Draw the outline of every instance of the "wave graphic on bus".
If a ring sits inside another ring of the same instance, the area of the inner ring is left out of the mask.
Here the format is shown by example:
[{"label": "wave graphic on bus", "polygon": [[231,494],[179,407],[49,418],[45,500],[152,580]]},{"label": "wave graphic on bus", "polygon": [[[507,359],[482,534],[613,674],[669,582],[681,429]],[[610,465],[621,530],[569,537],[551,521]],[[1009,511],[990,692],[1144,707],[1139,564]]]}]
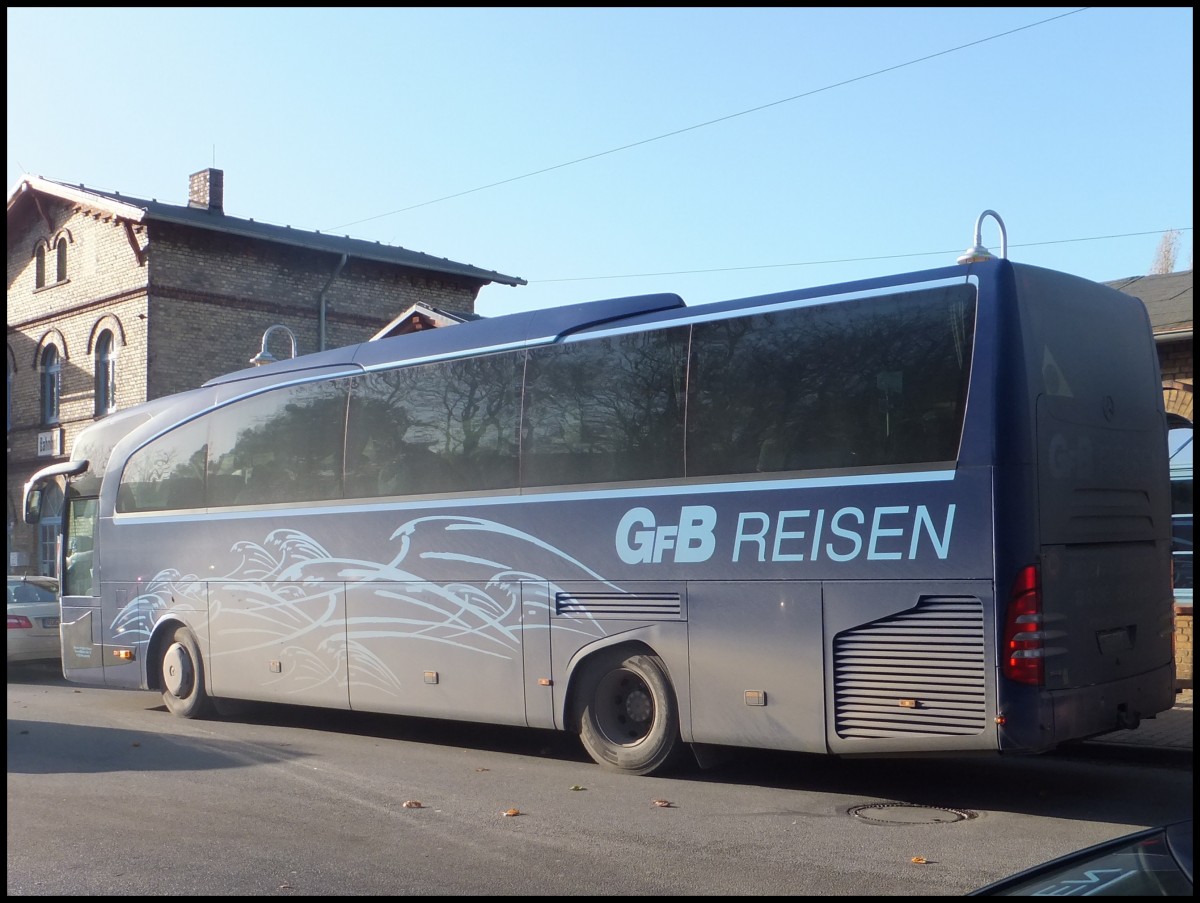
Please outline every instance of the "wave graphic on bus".
[{"label": "wave graphic on bus", "polygon": [[[390,537],[399,544],[395,555],[387,563],[336,556],[314,537],[293,529],[275,529],[261,542],[245,539],[232,544],[239,563],[222,577],[209,580],[168,567],[147,582],[146,590],[122,608],[112,623],[112,633],[128,645],[146,645],[156,624],[170,611],[208,611],[215,660],[273,648],[297,662],[298,691],[346,680],[348,658],[357,681],[365,680],[378,690],[399,690],[401,680],[374,649],[376,641],[401,639],[440,644],[490,657],[520,659],[522,632],[549,628],[549,614],[561,586],[509,562],[530,560],[532,548],[555,559],[558,574],[566,564],[580,578],[617,588],[585,565],[541,539],[499,523],[475,517],[426,516],[403,523]],[[555,622],[555,628],[595,639],[606,635],[602,626],[590,617]],[[461,579],[449,582],[422,573],[432,562],[452,562],[460,569]],[[462,551],[461,547],[481,548],[478,533],[487,534],[488,558]],[[355,584],[348,598],[346,583]],[[522,606],[528,611],[522,624]]]}]

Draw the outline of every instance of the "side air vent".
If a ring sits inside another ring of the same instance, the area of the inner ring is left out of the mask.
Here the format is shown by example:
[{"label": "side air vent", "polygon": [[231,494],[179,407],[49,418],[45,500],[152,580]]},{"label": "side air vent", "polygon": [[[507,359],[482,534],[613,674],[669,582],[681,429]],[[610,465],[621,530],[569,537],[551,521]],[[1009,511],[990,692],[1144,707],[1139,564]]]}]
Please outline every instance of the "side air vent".
[{"label": "side air vent", "polygon": [[678,593],[574,593],[558,592],[555,597],[557,616],[605,619],[674,620],[683,620],[681,598]]},{"label": "side air vent", "polygon": [[834,638],[834,675],[835,729],[838,737],[864,739],[975,735],[986,728],[985,657],[982,602],[974,598],[932,598],[907,611],[848,630]]}]

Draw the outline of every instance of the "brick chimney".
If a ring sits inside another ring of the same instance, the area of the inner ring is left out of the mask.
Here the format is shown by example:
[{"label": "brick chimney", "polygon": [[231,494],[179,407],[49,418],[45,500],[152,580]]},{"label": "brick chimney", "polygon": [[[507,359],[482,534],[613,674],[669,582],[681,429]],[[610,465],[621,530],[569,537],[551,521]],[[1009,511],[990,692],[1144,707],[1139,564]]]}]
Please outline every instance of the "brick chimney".
[{"label": "brick chimney", "polygon": [[190,175],[188,207],[205,209],[218,213],[223,213],[223,171],[215,168],[209,168]]}]

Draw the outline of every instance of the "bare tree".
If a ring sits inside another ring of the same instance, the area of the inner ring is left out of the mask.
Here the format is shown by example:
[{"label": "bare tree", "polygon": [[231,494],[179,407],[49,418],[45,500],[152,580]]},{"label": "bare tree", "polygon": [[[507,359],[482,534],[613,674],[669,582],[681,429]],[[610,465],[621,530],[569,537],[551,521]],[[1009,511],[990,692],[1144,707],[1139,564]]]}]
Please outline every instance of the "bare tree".
[{"label": "bare tree", "polygon": [[1154,261],[1150,270],[1150,275],[1157,275],[1168,274],[1174,271],[1178,250],[1180,234],[1179,230],[1171,230],[1163,234],[1157,249]]}]

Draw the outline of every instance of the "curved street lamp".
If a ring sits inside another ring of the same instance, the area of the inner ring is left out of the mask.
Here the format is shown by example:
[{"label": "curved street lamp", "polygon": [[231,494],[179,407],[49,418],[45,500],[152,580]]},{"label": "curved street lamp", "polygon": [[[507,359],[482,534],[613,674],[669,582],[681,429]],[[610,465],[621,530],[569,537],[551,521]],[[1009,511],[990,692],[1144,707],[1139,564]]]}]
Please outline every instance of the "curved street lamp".
[{"label": "curved street lamp", "polygon": [[270,335],[276,331],[283,331],[288,337],[290,342],[291,358],[295,358],[297,354],[297,341],[295,335],[287,326],[276,324],[267,328],[262,337],[261,349],[259,353],[250,359],[249,363],[255,366],[259,366],[275,362],[279,360],[268,351],[268,343]]}]

